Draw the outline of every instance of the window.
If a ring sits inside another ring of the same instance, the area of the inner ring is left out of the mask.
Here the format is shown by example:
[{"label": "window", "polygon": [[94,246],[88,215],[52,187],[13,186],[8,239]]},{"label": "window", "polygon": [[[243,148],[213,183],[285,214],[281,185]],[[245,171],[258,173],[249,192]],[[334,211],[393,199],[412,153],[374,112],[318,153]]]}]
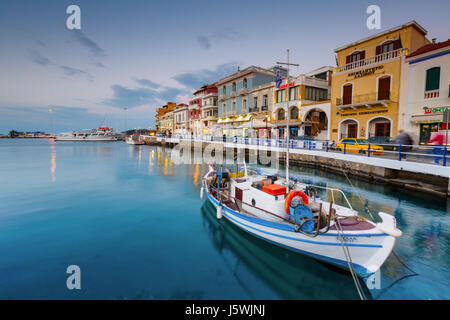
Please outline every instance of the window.
[{"label": "window", "polygon": [[268,96],[267,95],[263,95],[263,106],[267,106],[268,104]]},{"label": "window", "polygon": [[440,67],[435,67],[428,69],[426,72],[426,82],[425,91],[438,90],[440,86]]},{"label": "window", "polygon": [[306,86],[305,91],[305,98],[306,100],[319,101],[327,100],[328,98],[328,90],[326,89],[312,87]]},{"label": "window", "polygon": [[247,88],[247,79],[245,79],[247,78],[243,79],[243,88]]},{"label": "window", "polygon": [[233,82],[232,87],[232,91],[235,92],[236,92],[236,84],[237,83]]},{"label": "window", "polygon": [[299,118],[299,114],[298,109],[297,107],[293,107],[291,110],[290,118],[293,119],[297,120]]},{"label": "window", "polygon": [[223,89],[223,94],[226,95],[226,86],[224,86]]},{"label": "window", "polygon": [[347,56],[346,59],[346,64],[353,63],[358,61],[366,59],[365,58],[365,51],[359,51]]},{"label": "window", "polygon": [[298,97],[298,87],[293,87],[295,88],[290,88],[289,91],[289,101],[292,101],[297,99]]},{"label": "window", "polygon": [[279,109],[277,113],[277,119],[280,120],[285,120],[285,111],[283,109]]},{"label": "window", "polygon": [[243,101],[243,110],[247,110],[247,101],[245,98]]},{"label": "window", "polygon": [[390,76],[385,77],[379,78],[378,83],[378,100],[389,100],[390,98]]},{"label": "window", "polygon": [[277,103],[280,103],[285,101],[285,89],[277,91]]},{"label": "window", "polygon": [[254,102],[253,107],[254,112],[257,108],[258,106],[258,98],[256,97],[254,97],[253,102]]}]

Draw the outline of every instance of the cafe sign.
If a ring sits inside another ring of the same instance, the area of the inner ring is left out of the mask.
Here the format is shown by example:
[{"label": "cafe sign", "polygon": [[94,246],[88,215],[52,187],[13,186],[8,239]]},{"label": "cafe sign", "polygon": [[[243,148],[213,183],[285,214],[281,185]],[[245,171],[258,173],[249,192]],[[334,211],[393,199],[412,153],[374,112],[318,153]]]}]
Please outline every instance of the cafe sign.
[{"label": "cafe sign", "polygon": [[424,109],[424,113],[427,114],[439,113],[450,112],[450,106],[438,107],[431,108],[426,106],[422,109]]},{"label": "cafe sign", "polygon": [[384,68],[384,65],[379,65],[381,66],[378,66],[361,70],[349,73],[348,74],[349,77],[354,77],[354,79],[370,75],[372,75],[376,72],[374,71],[380,70]]}]

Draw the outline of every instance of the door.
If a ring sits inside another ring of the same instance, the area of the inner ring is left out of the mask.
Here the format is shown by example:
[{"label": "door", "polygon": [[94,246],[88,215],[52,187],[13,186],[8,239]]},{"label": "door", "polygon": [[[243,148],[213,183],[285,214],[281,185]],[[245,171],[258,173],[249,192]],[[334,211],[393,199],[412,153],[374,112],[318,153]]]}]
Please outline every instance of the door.
[{"label": "door", "polygon": [[375,136],[378,137],[390,137],[390,124],[389,122],[386,122],[382,123],[376,123],[375,126]]},{"label": "door", "polygon": [[357,124],[355,123],[349,123],[347,129],[347,137],[350,138],[357,138]]},{"label": "door", "polygon": [[352,84],[346,84],[348,85],[344,85],[343,90],[343,94],[342,103],[343,105],[347,105],[352,103]]},{"label": "door", "polygon": [[378,100],[389,100],[390,98],[390,77],[382,77],[384,78],[380,78],[378,84]]}]

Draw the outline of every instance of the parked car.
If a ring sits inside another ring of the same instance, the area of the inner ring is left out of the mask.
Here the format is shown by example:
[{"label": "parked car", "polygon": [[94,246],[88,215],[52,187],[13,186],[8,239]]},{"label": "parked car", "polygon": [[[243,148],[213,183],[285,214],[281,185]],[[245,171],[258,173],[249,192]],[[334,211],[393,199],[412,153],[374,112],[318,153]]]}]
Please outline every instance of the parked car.
[{"label": "parked car", "polygon": [[373,137],[369,137],[368,142],[369,140],[370,144],[377,144],[382,145],[383,149],[386,150],[392,150],[396,151],[397,149],[397,145],[394,139],[390,138],[391,137],[379,136],[375,136]]},{"label": "parked car", "polygon": [[[344,151],[344,147],[346,152],[365,154],[367,154],[369,145],[369,141],[364,139],[348,138],[344,138],[346,139],[341,139],[336,145],[336,149],[339,151]],[[370,143],[370,153],[372,154],[376,154],[380,155],[384,153],[384,149],[380,146],[375,144]]]}]

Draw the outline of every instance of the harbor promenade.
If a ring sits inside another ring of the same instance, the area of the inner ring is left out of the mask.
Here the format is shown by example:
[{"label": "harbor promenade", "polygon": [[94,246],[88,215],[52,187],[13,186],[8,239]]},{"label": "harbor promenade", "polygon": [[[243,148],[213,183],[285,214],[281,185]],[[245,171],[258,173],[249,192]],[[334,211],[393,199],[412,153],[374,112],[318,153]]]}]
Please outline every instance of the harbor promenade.
[{"label": "harbor promenade", "polygon": [[[351,146],[341,146],[341,150],[337,150],[336,146],[327,141],[290,140],[289,144],[289,159],[291,163],[322,168],[348,175],[357,176],[372,181],[386,183],[408,189],[423,192],[441,197],[448,197],[450,193],[450,166],[446,148],[439,149],[437,154],[435,146],[414,145],[410,146],[391,146],[390,150],[385,149],[382,154],[374,154],[374,150],[370,146],[364,154],[351,152]],[[201,143],[203,151],[210,144],[220,146],[224,149],[244,149],[246,153],[253,151],[275,152],[279,154],[280,161],[285,162],[286,144],[286,139],[274,139],[231,137],[226,138],[207,136],[181,136],[159,137],[144,136],[145,141],[149,144],[156,144],[172,147],[184,142]]]}]

